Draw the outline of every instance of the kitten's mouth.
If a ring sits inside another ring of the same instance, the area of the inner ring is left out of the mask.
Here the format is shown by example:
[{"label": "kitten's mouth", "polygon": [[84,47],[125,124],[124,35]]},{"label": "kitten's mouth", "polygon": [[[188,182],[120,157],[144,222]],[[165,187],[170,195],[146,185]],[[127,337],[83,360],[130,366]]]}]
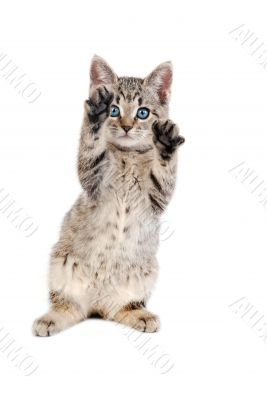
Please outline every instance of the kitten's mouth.
[{"label": "kitten's mouth", "polygon": [[124,133],[126,134],[122,135],[119,137],[120,139],[123,138],[128,140],[129,139],[133,139],[128,133]]}]

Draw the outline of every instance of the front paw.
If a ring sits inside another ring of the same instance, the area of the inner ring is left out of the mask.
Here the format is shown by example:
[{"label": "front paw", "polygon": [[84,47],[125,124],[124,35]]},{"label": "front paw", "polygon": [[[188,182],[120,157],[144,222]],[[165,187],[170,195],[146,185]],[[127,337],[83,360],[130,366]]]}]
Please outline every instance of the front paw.
[{"label": "front paw", "polygon": [[170,120],[162,121],[163,120],[158,120],[153,123],[152,128],[154,135],[153,140],[161,155],[163,159],[170,159],[171,156],[175,151],[178,146],[184,143],[185,139],[179,135],[179,127]]},{"label": "front paw", "polygon": [[100,126],[104,121],[107,117],[109,113],[110,106],[114,97],[113,93],[109,92],[105,86],[100,86],[94,91],[87,101],[86,101],[89,107],[88,114],[89,120],[94,126],[95,130],[98,130]]}]

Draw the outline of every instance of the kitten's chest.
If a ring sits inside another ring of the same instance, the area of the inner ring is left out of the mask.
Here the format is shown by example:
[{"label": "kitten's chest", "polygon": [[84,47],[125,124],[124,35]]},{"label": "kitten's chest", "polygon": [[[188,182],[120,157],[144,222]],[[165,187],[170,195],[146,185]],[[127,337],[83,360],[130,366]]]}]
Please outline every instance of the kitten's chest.
[{"label": "kitten's chest", "polygon": [[119,175],[118,173],[118,178],[116,181],[116,190],[118,197],[125,201],[129,201],[134,200],[137,195],[141,196],[143,192],[144,188],[145,177],[139,169],[137,165],[133,164],[131,164],[124,166],[126,167],[121,170]]},{"label": "kitten's chest", "polygon": [[[136,259],[140,253],[140,247],[144,253],[144,247],[147,246],[146,251],[148,254],[150,246],[146,245],[155,231],[153,218],[147,192],[148,178],[150,167],[150,161],[127,155],[123,156],[117,154],[112,163],[113,168],[107,176],[107,180],[104,185],[106,190],[103,190],[103,196],[95,212],[94,225],[94,231],[97,238],[96,245],[90,242],[89,247],[87,247],[88,254],[94,254],[98,257],[103,257],[107,260],[120,259],[118,260]],[[87,224],[92,231],[92,222]],[[105,243],[105,253],[102,248],[102,243]]]},{"label": "kitten's chest", "polygon": [[148,174],[152,160],[147,157],[143,157],[138,154],[133,153],[127,154],[116,154],[116,159],[115,168],[113,174],[113,188],[115,191],[117,197],[125,202],[133,201],[139,197],[139,198],[143,196],[145,191],[146,183],[148,178]]},{"label": "kitten's chest", "polygon": [[113,151],[109,156],[113,158],[111,164],[112,168],[109,173],[104,187],[109,188],[103,192],[104,197],[101,203],[102,215],[105,221],[110,221],[110,230],[113,226],[117,231],[115,237],[123,241],[132,239],[132,235],[136,236],[140,236],[142,232],[150,228],[148,222],[152,218],[151,207],[149,202],[148,193],[149,174],[151,169],[151,165],[153,161],[153,154],[150,153],[142,154],[132,151],[133,152]]}]

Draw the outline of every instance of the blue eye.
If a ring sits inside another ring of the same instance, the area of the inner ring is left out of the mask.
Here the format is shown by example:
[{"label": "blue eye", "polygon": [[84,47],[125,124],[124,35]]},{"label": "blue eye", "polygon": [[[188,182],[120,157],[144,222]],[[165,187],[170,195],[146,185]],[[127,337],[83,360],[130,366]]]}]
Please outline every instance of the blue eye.
[{"label": "blue eye", "polygon": [[141,119],[145,120],[144,119],[148,118],[150,111],[148,108],[142,107],[137,110],[137,115],[136,113],[137,118]]},{"label": "blue eye", "polygon": [[118,117],[120,114],[120,110],[117,106],[113,105],[114,106],[111,106],[110,116],[113,117]]}]

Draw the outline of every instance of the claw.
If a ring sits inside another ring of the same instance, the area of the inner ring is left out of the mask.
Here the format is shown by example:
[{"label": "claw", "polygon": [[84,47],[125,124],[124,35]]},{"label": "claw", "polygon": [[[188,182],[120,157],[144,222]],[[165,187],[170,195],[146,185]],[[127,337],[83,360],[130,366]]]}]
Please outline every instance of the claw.
[{"label": "claw", "polygon": [[166,130],[164,129],[166,129],[169,122],[169,120],[165,120],[167,121],[163,124],[162,129]]},{"label": "claw", "polygon": [[185,141],[185,138],[181,136],[178,136],[178,143],[177,141],[178,146],[182,145]]}]

